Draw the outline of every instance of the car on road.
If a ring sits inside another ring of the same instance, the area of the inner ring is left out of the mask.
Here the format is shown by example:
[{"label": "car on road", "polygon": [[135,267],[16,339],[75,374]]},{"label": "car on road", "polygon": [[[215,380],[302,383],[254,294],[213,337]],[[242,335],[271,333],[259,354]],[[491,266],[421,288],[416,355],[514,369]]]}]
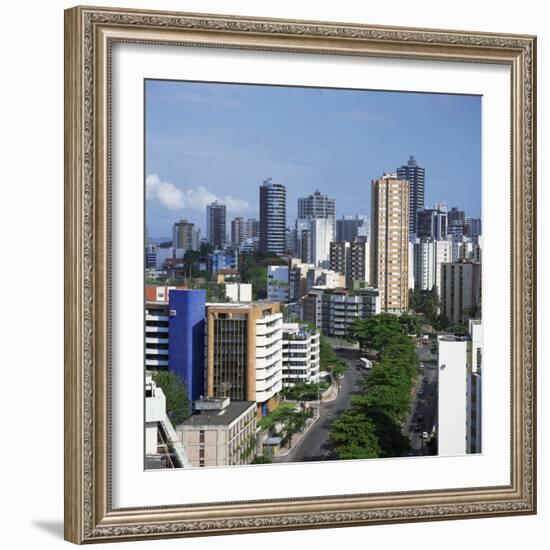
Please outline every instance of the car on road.
[{"label": "car on road", "polygon": [[424,391],[421,387],[417,392],[418,397],[419,396],[423,396],[424,395]]},{"label": "car on road", "polygon": [[422,431],[422,439],[425,440],[429,439],[429,435],[428,432],[424,431],[423,433]]}]

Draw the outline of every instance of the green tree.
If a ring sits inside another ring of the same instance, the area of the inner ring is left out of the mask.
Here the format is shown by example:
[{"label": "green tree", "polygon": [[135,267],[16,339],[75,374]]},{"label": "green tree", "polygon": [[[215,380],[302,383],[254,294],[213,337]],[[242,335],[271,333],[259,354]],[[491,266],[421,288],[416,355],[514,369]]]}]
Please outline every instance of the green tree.
[{"label": "green tree", "polygon": [[436,325],[439,317],[439,313],[441,306],[440,300],[434,285],[434,287],[428,291],[422,291],[418,289],[414,289],[409,292],[409,308],[419,314],[423,314],[432,325]]},{"label": "green tree", "polygon": [[158,386],[163,390],[166,398],[166,410],[169,418],[174,427],[183,422],[190,414],[191,405],[188,397],[188,393],[186,385],[183,379],[173,372],[165,371],[155,371],[153,374],[153,379]]},{"label": "green tree", "polygon": [[376,458],[381,456],[381,451],[375,431],[375,426],[371,419],[365,414],[359,411],[353,409],[344,412],[333,424],[331,428],[330,437],[331,441],[335,448],[338,458],[342,460],[347,459],[353,459]]},{"label": "green tree", "polygon": [[403,326],[399,321],[399,317],[389,314],[381,314],[361,319],[356,319],[353,324],[351,330],[351,337],[358,342],[362,350],[375,350],[380,351],[394,339],[396,335],[403,334]]}]

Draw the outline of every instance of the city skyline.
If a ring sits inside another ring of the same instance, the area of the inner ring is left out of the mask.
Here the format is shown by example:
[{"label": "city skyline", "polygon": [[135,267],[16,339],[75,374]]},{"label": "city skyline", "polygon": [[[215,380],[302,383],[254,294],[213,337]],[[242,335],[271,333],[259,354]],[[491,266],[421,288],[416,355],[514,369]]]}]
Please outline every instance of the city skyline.
[{"label": "city skyline", "polygon": [[169,236],[174,221],[186,219],[197,224],[205,235],[206,205],[220,199],[227,207],[227,222],[239,215],[259,219],[259,185],[269,177],[287,188],[287,225],[292,226],[297,213],[297,199],[318,190],[336,199],[336,216],[363,214],[370,217],[370,183],[387,171],[395,171],[413,155],[426,171],[426,208],[441,200],[466,211],[470,217],[481,217],[481,149],[480,145],[481,103],[479,97],[451,95],[246,85],[155,81],[146,81],[146,171],[147,193],[146,221],[149,235],[154,238]]}]

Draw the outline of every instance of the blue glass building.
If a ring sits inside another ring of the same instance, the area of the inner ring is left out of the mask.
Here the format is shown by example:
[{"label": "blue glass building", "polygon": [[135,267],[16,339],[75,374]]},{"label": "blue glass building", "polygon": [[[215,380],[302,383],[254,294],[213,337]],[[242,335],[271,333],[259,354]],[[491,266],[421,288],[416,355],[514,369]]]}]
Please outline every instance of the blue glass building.
[{"label": "blue glass building", "polygon": [[204,392],[205,307],[206,295],[206,290],[178,290],[170,290],[169,297],[169,370],[179,375],[187,384],[189,399],[197,401]]}]

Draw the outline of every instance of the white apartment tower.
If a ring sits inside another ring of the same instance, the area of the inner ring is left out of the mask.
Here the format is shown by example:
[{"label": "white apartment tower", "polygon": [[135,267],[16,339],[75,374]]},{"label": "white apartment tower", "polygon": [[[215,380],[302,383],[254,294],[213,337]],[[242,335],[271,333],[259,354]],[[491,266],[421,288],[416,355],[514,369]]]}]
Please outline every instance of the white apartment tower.
[{"label": "white apartment tower", "polygon": [[317,383],[319,380],[320,366],[320,336],[318,332],[310,330],[305,326],[295,323],[285,323],[283,326],[283,386],[290,387],[302,383]]}]

